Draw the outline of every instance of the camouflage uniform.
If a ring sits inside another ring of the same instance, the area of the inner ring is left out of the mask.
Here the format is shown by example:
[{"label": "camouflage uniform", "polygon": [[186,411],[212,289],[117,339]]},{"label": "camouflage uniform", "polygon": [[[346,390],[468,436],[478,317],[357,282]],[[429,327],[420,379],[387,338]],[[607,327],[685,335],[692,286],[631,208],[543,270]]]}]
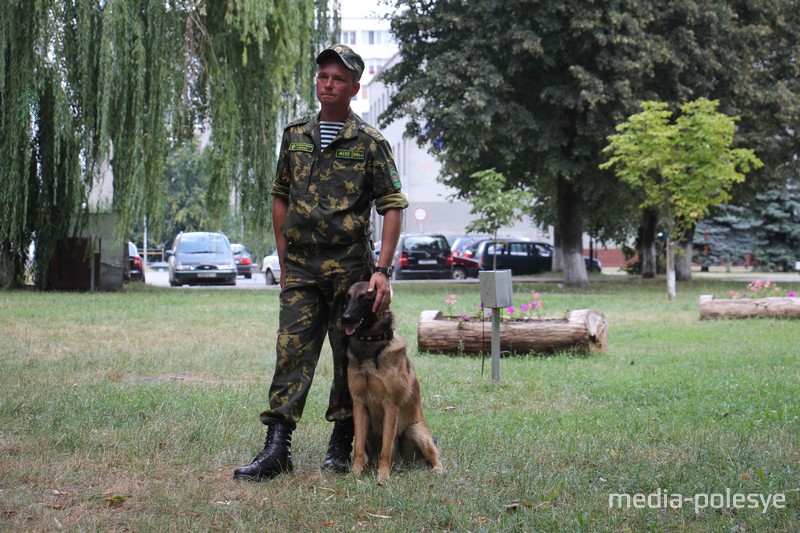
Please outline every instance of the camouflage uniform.
[{"label": "camouflage uniform", "polygon": [[288,211],[281,230],[288,243],[283,257],[285,276],[281,294],[276,367],[269,395],[270,409],[261,414],[261,422],[283,421],[294,427],[301,417],[326,332],[333,352],[334,377],[326,417],[329,421],[344,420],[352,416],[352,403],[346,383],[346,353],[343,341],[341,318],[344,307],[346,290],[354,282],[369,279],[375,266],[371,243],[370,215],[373,203],[379,215],[392,208],[405,209],[409,204],[400,190],[401,185],[388,143],[377,130],[368,125],[351,111],[337,137],[321,153],[318,115],[304,118],[289,124],[284,131],[276,176],[270,194],[287,199]]}]

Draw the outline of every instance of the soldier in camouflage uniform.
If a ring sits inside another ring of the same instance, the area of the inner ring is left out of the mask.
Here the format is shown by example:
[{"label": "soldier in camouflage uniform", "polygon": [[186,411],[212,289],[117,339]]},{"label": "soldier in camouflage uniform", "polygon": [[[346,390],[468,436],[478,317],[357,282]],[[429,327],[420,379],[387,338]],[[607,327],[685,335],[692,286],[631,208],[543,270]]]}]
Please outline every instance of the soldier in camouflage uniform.
[{"label": "soldier in camouflage uniform", "polygon": [[[321,106],[321,113],[289,123],[284,130],[276,177],[273,184],[273,222],[281,267],[280,313],[277,346],[277,362],[269,394],[269,409],[261,413],[261,420],[268,428],[264,450],[249,464],[234,471],[235,479],[265,480],[291,470],[291,435],[301,417],[326,333],[332,349],[334,373],[326,419],[335,423],[323,467],[337,471],[348,471],[353,438],[352,403],[346,381],[347,360],[341,321],[347,288],[354,282],[368,280],[376,295],[375,312],[382,312],[390,304],[390,268],[400,231],[403,210],[408,206],[388,143],[379,132],[355,115],[350,108],[350,99],[360,91],[359,80],[364,68],[363,59],[346,45],[335,45],[319,53],[316,89]],[[381,253],[376,267],[372,250],[370,216],[373,205],[384,218]],[[340,127],[326,147],[320,126],[330,135]]]}]

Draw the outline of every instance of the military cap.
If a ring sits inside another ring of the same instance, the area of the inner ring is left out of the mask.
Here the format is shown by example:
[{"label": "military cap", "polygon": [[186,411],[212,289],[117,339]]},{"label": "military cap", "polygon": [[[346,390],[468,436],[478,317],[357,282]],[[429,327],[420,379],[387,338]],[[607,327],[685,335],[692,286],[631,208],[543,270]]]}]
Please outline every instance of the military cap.
[{"label": "military cap", "polygon": [[356,71],[359,81],[365,68],[362,57],[348,46],[341,44],[335,44],[320,52],[316,59],[316,63],[320,64],[324,61],[330,58],[335,58],[339,60],[350,70]]}]

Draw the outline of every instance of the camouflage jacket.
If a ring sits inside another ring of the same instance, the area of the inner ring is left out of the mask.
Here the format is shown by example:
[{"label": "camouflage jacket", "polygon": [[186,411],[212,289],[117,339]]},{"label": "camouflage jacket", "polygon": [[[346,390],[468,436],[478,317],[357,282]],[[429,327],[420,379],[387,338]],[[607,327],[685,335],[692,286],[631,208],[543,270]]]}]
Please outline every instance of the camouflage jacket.
[{"label": "camouflage jacket", "polygon": [[409,205],[401,191],[401,184],[388,142],[380,133],[351,111],[338,135],[324,151],[320,151],[319,115],[306,117],[288,124],[284,130],[275,179],[270,194],[287,199],[288,211],[281,230],[289,242],[323,247],[345,245],[371,238],[370,216],[373,203],[379,215],[392,208],[404,209]]}]

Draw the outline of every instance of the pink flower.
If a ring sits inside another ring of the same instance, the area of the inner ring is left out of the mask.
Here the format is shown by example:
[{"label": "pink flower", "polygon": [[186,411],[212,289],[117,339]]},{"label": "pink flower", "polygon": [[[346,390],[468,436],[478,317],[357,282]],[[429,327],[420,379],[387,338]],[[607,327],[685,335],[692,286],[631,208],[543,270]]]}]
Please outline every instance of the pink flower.
[{"label": "pink flower", "polygon": [[788,297],[792,297],[792,298],[796,296],[795,292],[793,291],[792,291],[788,293]]},{"label": "pink flower", "polygon": [[506,309],[507,314],[512,315],[515,311],[513,304]]},{"label": "pink flower", "polygon": [[733,290],[729,290],[729,296],[734,296],[734,292]]},{"label": "pink flower", "polygon": [[527,312],[530,308],[529,306],[523,303],[523,304],[520,305],[521,310],[525,312]]},{"label": "pink flower", "polygon": [[450,294],[449,297],[450,299],[455,300],[457,299],[457,295],[455,294]]},{"label": "pink flower", "polygon": [[540,298],[540,293],[536,292],[533,293],[533,298],[536,299]]}]

